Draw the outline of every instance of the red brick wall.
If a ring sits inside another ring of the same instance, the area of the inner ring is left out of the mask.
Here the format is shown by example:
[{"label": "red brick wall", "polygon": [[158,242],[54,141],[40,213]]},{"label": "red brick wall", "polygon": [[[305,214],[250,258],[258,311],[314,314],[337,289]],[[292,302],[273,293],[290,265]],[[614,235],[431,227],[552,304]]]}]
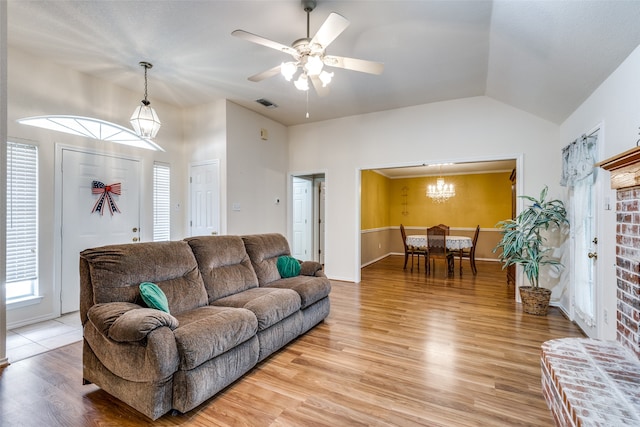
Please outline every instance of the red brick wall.
[{"label": "red brick wall", "polygon": [[630,349],[640,358],[640,186],[618,189],[617,196],[616,265],[617,289],[617,342]]}]

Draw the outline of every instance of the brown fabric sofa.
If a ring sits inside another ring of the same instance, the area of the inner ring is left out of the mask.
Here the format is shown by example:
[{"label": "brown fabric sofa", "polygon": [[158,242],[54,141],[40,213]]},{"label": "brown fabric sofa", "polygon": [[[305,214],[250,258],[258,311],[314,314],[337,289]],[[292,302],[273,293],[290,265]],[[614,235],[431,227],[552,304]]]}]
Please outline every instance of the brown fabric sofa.
[{"label": "brown fabric sofa", "polygon": [[[80,253],[80,314],[83,326],[83,381],[93,383],[154,420],[173,409],[182,412],[191,410],[239,378],[259,362],[324,319],[329,313],[330,284],[318,263],[304,262],[301,276],[285,279],[280,278],[272,254],[259,262],[250,257],[247,249],[256,254],[290,253],[284,236],[271,234],[250,236],[210,236],[189,238],[183,241],[124,244],[88,249]],[[137,288],[142,281],[158,284],[167,297],[170,313],[146,307]],[[258,276],[254,269],[256,264],[266,266]]]}]

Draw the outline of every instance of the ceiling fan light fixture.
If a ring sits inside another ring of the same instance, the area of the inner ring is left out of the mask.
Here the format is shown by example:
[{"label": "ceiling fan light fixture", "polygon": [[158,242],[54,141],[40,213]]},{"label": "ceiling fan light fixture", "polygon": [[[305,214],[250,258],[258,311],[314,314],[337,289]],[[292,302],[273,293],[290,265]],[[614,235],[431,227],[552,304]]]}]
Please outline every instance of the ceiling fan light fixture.
[{"label": "ceiling fan light fixture", "polygon": [[334,73],[332,72],[328,72],[323,70],[319,75],[319,78],[322,83],[323,87],[326,87],[331,81],[334,75]]},{"label": "ceiling fan light fixture", "polygon": [[130,119],[130,122],[135,132],[141,137],[147,139],[155,138],[161,126],[161,122],[157,114],[154,109],[150,107],[150,103],[147,98],[147,70],[153,67],[151,63],[142,61],[138,64],[144,68],[144,77],[145,81],[144,92],[144,98],[139,106],[134,111]]},{"label": "ceiling fan light fixture", "polygon": [[298,68],[297,64],[294,62],[283,62],[280,67],[281,73],[287,81],[291,81]]},{"label": "ceiling fan light fixture", "polygon": [[322,71],[323,65],[324,65],[322,59],[318,56],[314,55],[310,55],[306,57],[306,62],[303,68],[306,70],[307,74],[311,76],[315,76],[319,75]]},{"label": "ceiling fan light fixture", "polygon": [[303,91],[308,91],[309,89],[309,84],[307,75],[305,73],[301,73],[297,80],[294,81],[294,84],[297,89]]}]

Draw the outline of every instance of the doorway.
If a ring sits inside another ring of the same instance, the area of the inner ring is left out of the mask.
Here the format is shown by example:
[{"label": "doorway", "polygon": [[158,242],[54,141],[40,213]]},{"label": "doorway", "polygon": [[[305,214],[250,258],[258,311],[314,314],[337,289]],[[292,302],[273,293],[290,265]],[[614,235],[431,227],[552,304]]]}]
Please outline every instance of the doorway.
[{"label": "doorway", "polygon": [[[61,153],[62,165],[61,185],[62,191],[61,214],[61,244],[60,261],[61,269],[59,285],[61,315],[79,310],[80,291],[78,265],[78,254],[84,249],[106,245],[135,242],[140,240],[140,161],[136,159],[117,157],[109,155],[63,148]],[[94,181],[114,189],[107,196],[106,192],[94,191]],[[119,183],[119,191],[114,185]]]},{"label": "doorway", "polygon": [[326,182],[324,173],[292,176],[291,183],[291,237],[291,246],[292,256],[302,260],[316,261],[324,265],[325,253],[325,212]]}]

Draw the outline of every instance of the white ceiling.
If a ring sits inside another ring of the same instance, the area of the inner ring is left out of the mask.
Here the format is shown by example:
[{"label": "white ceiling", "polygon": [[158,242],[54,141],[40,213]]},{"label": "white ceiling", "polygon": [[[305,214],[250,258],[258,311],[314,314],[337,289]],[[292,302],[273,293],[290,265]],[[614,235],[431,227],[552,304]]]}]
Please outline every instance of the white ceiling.
[{"label": "white ceiling", "polygon": [[[486,95],[559,124],[640,44],[640,1],[605,0],[601,1],[518,1],[430,1],[383,0],[321,1],[310,15],[312,36],[332,10],[351,20],[351,24],[326,50],[330,54],[383,62],[386,68],[380,77],[336,68],[329,96],[321,98],[309,91],[309,119],[305,119],[306,97],[279,75],[258,83],[247,81],[247,77],[280,64],[290,56],[231,36],[233,30],[242,29],[287,45],[306,35],[306,17],[299,0],[277,1],[190,1],[178,0],[130,1],[8,0],[8,45],[130,89],[143,93],[143,71],[138,62],[144,60],[155,64],[149,72],[149,98],[184,107],[208,103],[223,97],[286,125],[291,125],[464,97]],[[270,110],[254,102],[263,97],[280,106]]]}]

